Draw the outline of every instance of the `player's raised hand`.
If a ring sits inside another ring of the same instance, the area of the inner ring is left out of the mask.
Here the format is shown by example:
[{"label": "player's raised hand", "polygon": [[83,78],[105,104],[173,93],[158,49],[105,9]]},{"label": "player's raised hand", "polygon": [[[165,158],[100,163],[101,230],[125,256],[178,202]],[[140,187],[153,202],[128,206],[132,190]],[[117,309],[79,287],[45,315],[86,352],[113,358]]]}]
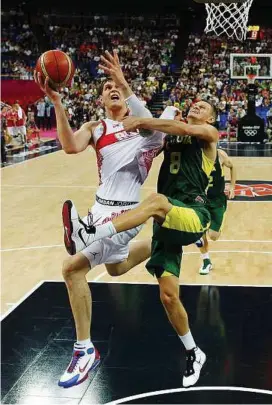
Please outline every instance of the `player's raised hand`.
[{"label": "player's raised hand", "polygon": [[52,89],[49,84],[49,79],[47,76],[43,83],[41,74],[35,70],[34,71],[34,78],[35,82],[39,85],[40,89],[49,97],[53,104],[60,101],[61,99],[61,94],[58,92]]},{"label": "player's raised hand", "polygon": [[105,56],[101,56],[101,59],[102,63],[98,65],[100,69],[103,69],[106,74],[110,75],[113,80],[115,84],[121,87],[125,85],[127,85],[127,83],[122,70],[119,59],[118,54],[116,50],[114,50],[112,55],[111,53],[107,51],[105,52]]}]

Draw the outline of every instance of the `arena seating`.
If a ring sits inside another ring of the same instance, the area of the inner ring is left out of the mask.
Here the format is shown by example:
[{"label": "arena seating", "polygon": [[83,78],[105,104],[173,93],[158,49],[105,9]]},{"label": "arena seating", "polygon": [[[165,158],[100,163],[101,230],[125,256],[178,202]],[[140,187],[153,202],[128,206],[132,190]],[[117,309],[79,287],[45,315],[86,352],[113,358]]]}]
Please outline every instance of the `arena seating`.
[{"label": "arena seating", "polygon": [[[120,17],[107,19],[94,16],[94,20],[88,24],[80,25],[75,17],[72,26],[67,24],[61,16],[50,16],[43,22],[44,33],[48,41],[48,49],[60,49],[69,54],[75,63],[76,72],[72,89],[63,89],[63,99],[73,126],[78,127],[87,119],[99,119],[104,112],[97,104],[96,98],[98,85],[105,77],[104,73],[98,67],[101,53],[105,50],[117,49],[122,66],[126,76],[136,94],[146,103],[150,103],[160,84],[171,72],[171,60],[178,31],[177,27],[178,21],[173,17],[167,17],[160,19],[145,18],[140,16],[134,19],[130,17],[122,17],[125,22],[120,29]],[[2,53],[2,79],[8,79],[33,80],[33,71],[36,60],[43,50],[39,46],[34,33],[30,28],[23,15],[19,15],[16,24],[9,25],[3,18]],[[16,97],[24,108],[33,103],[33,99],[24,93],[21,98]],[[4,16],[9,16],[11,12],[4,12]],[[142,25],[146,25],[146,30],[141,30]],[[21,45],[16,45],[19,40]]]},{"label": "arena seating", "polygon": [[[204,35],[191,34],[184,61],[181,67],[176,85],[170,92],[164,94],[166,98],[163,105],[172,104],[183,108],[186,113],[190,105],[195,100],[201,98],[208,98],[217,106],[219,115],[217,124],[223,135],[226,134],[225,129],[232,127],[233,117],[238,118],[243,116],[247,107],[247,100],[246,91],[247,83],[244,81],[230,80],[229,75],[229,57],[230,53],[271,53],[272,47],[272,30],[265,30],[262,42],[253,42],[249,40],[242,43],[233,40]],[[256,113],[267,122],[267,113],[271,107],[272,95],[272,84],[271,80],[256,82],[258,83],[258,94],[256,102]]]},{"label": "arena seating", "polygon": [[[262,42],[248,40],[242,43],[233,40],[192,33],[180,68],[176,68],[172,62],[178,37],[179,20],[174,16],[154,17],[116,15],[111,17],[96,15],[85,20],[69,15],[69,22],[64,15],[51,14],[37,17],[37,22],[30,27],[25,15],[21,12],[11,10],[2,12],[2,80],[33,80],[33,70],[37,59],[44,49],[39,41],[35,27],[43,30],[43,36],[47,41],[47,49],[60,49],[69,54],[76,65],[76,71],[73,88],[63,90],[63,101],[66,106],[71,125],[77,128],[85,121],[91,119],[98,119],[104,115],[96,100],[98,86],[105,75],[98,67],[101,52],[107,49],[118,49],[120,59],[123,69],[135,92],[151,109],[156,117],[166,105],[175,105],[182,109],[185,115],[193,101],[200,98],[208,98],[216,104],[219,113],[217,125],[224,135],[229,127],[234,129],[238,118],[243,116],[247,107],[246,92],[246,83],[242,81],[233,81],[229,79],[229,53],[272,53],[272,30],[265,30]],[[258,96],[256,102],[256,112],[267,122],[267,114],[271,107],[272,91],[271,81],[263,81],[258,84]],[[35,95],[34,99],[24,92],[19,103],[25,108],[34,103],[41,94]],[[17,15],[14,24],[8,24],[11,13]]]}]

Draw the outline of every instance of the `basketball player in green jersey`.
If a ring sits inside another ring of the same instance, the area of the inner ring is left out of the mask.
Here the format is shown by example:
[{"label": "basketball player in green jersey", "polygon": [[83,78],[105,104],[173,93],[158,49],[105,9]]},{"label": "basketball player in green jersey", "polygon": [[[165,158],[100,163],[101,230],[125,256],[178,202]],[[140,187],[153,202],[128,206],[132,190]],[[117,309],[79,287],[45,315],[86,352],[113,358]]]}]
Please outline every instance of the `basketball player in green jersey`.
[{"label": "basketball player in green jersey", "polygon": [[[228,195],[229,199],[233,199],[235,195],[236,173],[236,169],[233,164],[227,153],[220,149],[218,149],[217,156],[214,167],[209,178],[209,183],[207,191],[207,198],[208,198],[206,206],[211,216],[211,224],[208,233],[211,240],[216,241],[220,236],[224,223],[227,206],[227,198],[225,192],[225,184],[224,167],[230,168],[230,186],[228,190]],[[208,249],[208,243],[207,234],[204,234],[200,240],[196,242],[197,247],[199,247],[203,261],[202,267],[199,269],[199,273],[203,275],[209,274],[209,273],[212,268],[212,264],[210,260]]]},{"label": "basketball player in green jersey", "polygon": [[[69,213],[66,219],[66,226],[69,232],[68,241],[77,253],[95,241],[135,227],[146,222],[149,218],[154,217],[154,225],[151,257],[146,266],[149,272],[157,278],[160,291],[160,298],[169,320],[176,331],[187,352],[186,361],[186,368],[183,378],[183,386],[188,387],[193,385],[198,381],[201,369],[206,359],[206,355],[196,344],[190,330],[186,311],[180,300],[179,293],[179,279],[182,254],[182,247],[196,242],[206,231],[210,225],[210,215],[205,206],[207,189],[210,175],[216,159],[218,136],[218,132],[213,125],[216,121],[216,112],[213,106],[205,101],[199,101],[193,105],[188,114],[188,124],[178,120],[130,117],[124,119],[123,123],[125,131],[129,133],[137,129],[141,130],[158,131],[172,135],[165,137],[164,158],[158,180],[158,192],[151,195],[136,208],[100,226],[87,226],[81,220],[73,203],[69,200],[64,203],[65,211]],[[173,119],[178,110],[173,107],[168,107],[173,109]]]}]

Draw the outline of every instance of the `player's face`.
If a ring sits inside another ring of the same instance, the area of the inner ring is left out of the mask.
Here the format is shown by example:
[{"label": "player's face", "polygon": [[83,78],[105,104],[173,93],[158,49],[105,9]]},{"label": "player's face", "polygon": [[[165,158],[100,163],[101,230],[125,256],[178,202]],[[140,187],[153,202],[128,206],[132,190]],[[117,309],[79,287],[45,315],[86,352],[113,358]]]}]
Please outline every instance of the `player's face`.
[{"label": "player's face", "polygon": [[193,104],[189,111],[188,115],[187,117],[195,120],[201,123],[213,123],[214,121],[212,109],[211,105],[207,103],[204,101],[200,101],[194,104]]},{"label": "player's face", "polygon": [[112,109],[119,108],[123,106],[125,102],[125,100],[120,90],[113,81],[109,81],[104,84],[102,95],[102,102],[104,106],[110,109]]}]

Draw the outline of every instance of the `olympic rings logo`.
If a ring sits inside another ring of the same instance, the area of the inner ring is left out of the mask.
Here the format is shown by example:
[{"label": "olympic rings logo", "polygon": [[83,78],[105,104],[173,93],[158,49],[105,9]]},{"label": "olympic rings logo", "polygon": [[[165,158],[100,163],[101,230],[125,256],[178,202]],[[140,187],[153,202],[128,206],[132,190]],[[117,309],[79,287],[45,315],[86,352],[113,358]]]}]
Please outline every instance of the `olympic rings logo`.
[{"label": "olympic rings logo", "polygon": [[256,136],[258,132],[257,130],[245,130],[244,132],[246,136]]}]

